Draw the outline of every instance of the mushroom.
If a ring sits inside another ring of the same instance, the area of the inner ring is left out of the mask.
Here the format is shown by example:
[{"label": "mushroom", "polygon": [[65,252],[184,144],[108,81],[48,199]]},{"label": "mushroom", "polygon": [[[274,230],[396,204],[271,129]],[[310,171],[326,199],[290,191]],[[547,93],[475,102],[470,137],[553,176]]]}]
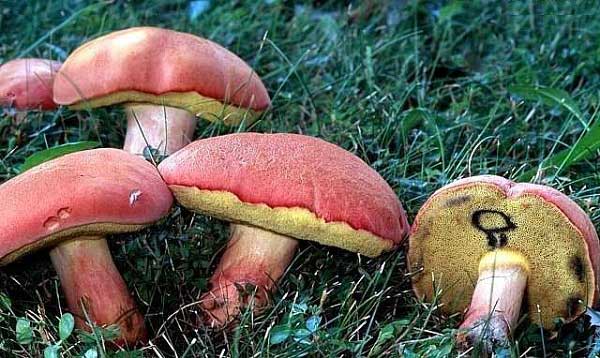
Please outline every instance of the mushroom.
[{"label": "mushroom", "polygon": [[[10,107],[20,111],[33,110],[37,109],[46,110],[51,110],[56,108],[53,98],[52,92],[54,76],[61,66],[60,62],[42,59],[30,58],[18,59],[7,62],[0,67],[0,107]],[[22,113],[18,113],[16,117],[19,122],[25,117]]]},{"label": "mushroom", "polygon": [[583,210],[565,195],[547,186],[518,183],[496,176],[476,176],[455,182],[436,191],[421,208],[412,226],[408,254],[409,266],[414,272],[413,287],[417,296],[429,302],[436,301],[442,312],[448,314],[467,311],[458,334],[458,340],[463,348],[474,346],[489,354],[498,347],[506,347],[520,316],[522,303],[526,302],[524,309],[531,321],[549,330],[555,330],[555,319],[560,318],[566,322],[572,321],[585,310],[586,305],[594,306],[598,301],[597,280],[599,266],[600,245],[593,225]]},{"label": "mushroom", "polygon": [[239,292],[243,285],[249,284],[257,288],[254,303],[255,312],[268,305],[269,295],[291,261],[298,244],[296,240],[307,240],[356,252],[372,258],[394,248],[403,240],[409,229],[406,216],[401,204],[394,192],[381,176],[356,156],[334,145],[313,137],[291,134],[274,134],[240,133],[199,140],[187,146],[165,160],[159,166],[159,170],[180,204],[189,209],[232,222],[230,240],[218,266],[210,281],[212,289],[200,299],[207,324],[218,327],[228,325],[250,301]]},{"label": "mushroom", "polygon": [[269,95],[257,74],[241,59],[226,49],[208,40],[189,34],[152,27],[137,27],[111,33],[89,42],[76,49],[67,59],[59,72],[54,85],[54,99],[57,103],[77,109],[102,107],[120,103],[124,104],[128,120],[124,149],[135,154],[142,154],[148,145],[166,154],[171,154],[190,142],[193,137],[197,115],[211,121],[222,118],[226,125],[237,125],[243,121],[249,123],[270,105]]},{"label": "mushroom", "polygon": [[146,338],[146,334],[143,317],[139,312],[123,280],[113,262],[104,235],[137,231],[153,223],[166,215],[172,204],[172,195],[154,166],[138,157],[117,149],[96,149],[66,155],[33,168],[0,185],[0,195],[2,202],[0,209],[0,265],[6,265],[30,252],[47,247],[52,247],[50,255],[53,265],[58,273],[70,310],[75,316],[78,327],[85,328],[88,320],[100,325],[118,324],[120,330],[120,338],[116,344],[133,343]]}]

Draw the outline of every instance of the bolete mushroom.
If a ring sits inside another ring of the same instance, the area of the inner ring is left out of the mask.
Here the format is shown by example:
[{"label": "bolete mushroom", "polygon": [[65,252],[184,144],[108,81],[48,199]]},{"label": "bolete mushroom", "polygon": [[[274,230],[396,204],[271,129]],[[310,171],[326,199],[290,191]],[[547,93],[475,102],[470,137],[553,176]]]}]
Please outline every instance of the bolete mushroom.
[{"label": "bolete mushroom", "polygon": [[337,146],[316,138],[292,134],[274,134],[242,133],[199,140],[187,146],[159,164],[159,170],[180,204],[189,209],[232,222],[230,241],[211,280],[211,291],[203,295],[201,306],[210,325],[222,327],[231,322],[248,302],[237,289],[247,284],[257,287],[254,309],[258,311],[268,303],[268,293],[275,289],[275,285],[290,263],[298,244],[296,240],[307,240],[348,250],[372,257],[394,248],[402,241],[409,229],[406,216],[401,204],[394,192],[381,176],[356,156]]},{"label": "bolete mushroom", "polygon": [[496,176],[476,176],[455,182],[436,191],[421,208],[412,226],[408,254],[409,266],[414,271],[413,288],[418,297],[431,302],[436,299],[442,312],[448,314],[466,312],[458,334],[458,340],[464,348],[475,346],[488,353],[498,347],[505,347],[520,315],[522,302],[531,321],[549,330],[555,330],[555,319],[559,318],[567,322],[572,321],[589,306],[595,305],[598,299],[597,282],[599,269],[600,247],[595,229],[585,212],[564,194],[547,186],[518,183]]},{"label": "bolete mushroom", "polygon": [[[56,108],[52,93],[54,77],[61,65],[60,62],[42,59],[32,58],[27,58],[23,59],[18,59],[7,62],[0,66],[0,107],[10,107],[18,111],[37,110],[51,110]],[[24,115],[17,115],[17,120],[21,120]]]},{"label": "bolete mushroom", "polygon": [[0,209],[0,265],[5,265],[32,251],[51,246],[50,254],[53,265],[58,273],[70,311],[75,315],[77,324],[81,328],[85,328],[88,319],[99,325],[117,324],[120,329],[120,338],[117,344],[133,343],[146,338],[144,320],[112,260],[107,244],[103,237],[108,234],[112,234],[137,231],[157,221],[168,212],[172,204],[172,195],[155,167],[141,158],[117,149],[98,149],[69,154],[33,168],[0,185],[0,196],[3,200]]},{"label": "bolete mushroom", "polygon": [[236,125],[244,120],[249,123],[270,105],[269,95],[257,74],[242,60],[234,54],[213,42],[190,34],[152,27],[136,27],[112,33],[93,40],[76,49],[66,60],[58,74],[54,87],[54,99],[56,103],[70,106],[75,109],[102,107],[120,103],[124,104],[128,120],[124,149],[135,154],[142,154],[148,145],[167,154],[171,154],[190,142],[193,138],[197,115],[211,121],[221,118],[227,125]]}]

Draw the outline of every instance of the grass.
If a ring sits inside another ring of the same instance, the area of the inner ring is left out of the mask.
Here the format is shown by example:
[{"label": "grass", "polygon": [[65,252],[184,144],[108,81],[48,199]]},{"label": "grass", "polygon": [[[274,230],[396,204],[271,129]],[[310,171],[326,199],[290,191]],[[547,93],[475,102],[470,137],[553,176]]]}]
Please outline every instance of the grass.
[{"label": "grass", "polygon": [[[245,59],[262,77],[272,97],[274,107],[252,128],[231,128],[203,123],[196,130],[200,138],[241,130],[302,133],[324,138],[358,155],[384,176],[404,203],[411,219],[432,191],[459,177],[487,173],[543,182],[564,191],[588,211],[597,226],[600,222],[600,174],[593,126],[597,119],[600,78],[600,14],[592,0],[552,1],[482,1],[478,2],[394,0],[351,2],[318,1],[298,3],[276,0],[213,2],[211,6],[194,20],[190,19],[188,1],[0,1],[0,63],[16,57],[31,56],[62,60],[81,43],[111,31],[131,26],[153,25],[194,33],[215,40]],[[228,332],[215,332],[192,325],[197,314],[195,304],[227,239],[227,227],[223,222],[175,208],[167,219],[152,228],[135,235],[112,237],[110,241],[115,260],[146,316],[152,339],[146,347],[113,352],[100,335],[66,334],[60,286],[45,252],[36,254],[0,270],[0,357],[37,357],[60,340],[59,319],[64,323],[59,351],[66,357],[327,356],[356,356],[451,357],[458,355],[452,337],[460,316],[442,317],[434,304],[420,304],[412,294],[403,248],[375,260],[304,242],[274,297],[273,307],[257,317],[246,312],[238,329]],[[126,127],[122,110],[115,108],[78,113],[64,109],[49,113],[29,113],[27,122],[16,127],[8,114],[0,115],[0,180],[14,177],[27,157],[43,149],[77,141],[97,141],[108,147],[121,147]],[[555,338],[524,321],[519,326],[508,356],[583,356],[593,333],[583,318],[561,329]],[[583,156],[574,144],[582,142],[590,150]],[[589,130],[593,137],[580,138]]]}]

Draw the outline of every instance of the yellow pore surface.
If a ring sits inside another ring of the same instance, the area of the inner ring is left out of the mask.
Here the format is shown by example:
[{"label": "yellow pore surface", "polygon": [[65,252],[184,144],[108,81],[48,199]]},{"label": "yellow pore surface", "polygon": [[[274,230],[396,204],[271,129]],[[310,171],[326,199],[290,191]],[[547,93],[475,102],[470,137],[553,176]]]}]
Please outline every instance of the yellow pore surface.
[{"label": "yellow pore surface", "polygon": [[495,270],[517,269],[529,274],[529,264],[527,258],[518,252],[504,249],[497,249],[488,252],[479,260],[479,274],[481,274]]},{"label": "yellow pore surface", "polygon": [[105,96],[81,101],[69,107],[76,110],[88,109],[102,107],[120,103],[143,103],[161,105],[183,109],[204,119],[212,122],[222,119],[224,124],[230,126],[238,125],[243,122],[247,124],[253,123],[260,113],[253,110],[229,105],[217,100],[203,96],[196,92],[173,92],[157,95],[134,91],[122,91]]},{"label": "yellow pore surface", "polygon": [[179,203],[188,209],[207,214],[220,219],[254,226],[297,239],[314,241],[322,244],[360,253],[366,256],[375,257],[393,248],[392,242],[378,237],[364,230],[356,230],[346,223],[338,222],[326,222],[307,209],[295,207],[278,207],[272,208],[264,204],[243,203],[236,195],[226,191],[201,190],[194,187],[171,185],[170,187]]},{"label": "yellow pore surface", "polygon": [[56,246],[63,242],[71,240],[76,240],[80,237],[86,237],[87,240],[90,237],[103,237],[106,235],[133,232],[139,231],[149,225],[124,224],[108,223],[95,223],[93,224],[85,225],[69,228],[44,237],[37,240],[16,250],[5,256],[0,258],[0,266],[6,265],[29,253],[46,248]]},{"label": "yellow pore surface", "polygon": [[[500,229],[507,226],[506,217],[515,225],[505,231],[506,242],[503,248],[520,253],[527,261],[529,271],[524,306],[531,320],[547,329],[554,329],[554,318],[561,317],[568,321],[580,314],[593,296],[596,287],[585,240],[581,233],[557,207],[538,196],[528,194],[508,199],[503,191],[491,184],[474,184],[449,189],[432,197],[419,214],[413,234],[410,238],[409,260],[411,272],[422,271],[413,277],[413,286],[417,295],[429,302],[433,301],[435,289],[440,290],[441,309],[445,314],[462,313],[468,307],[478,276],[478,270],[482,257],[492,250],[486,233],[482,229]],[[506,218],[498,214],[490,213],[479,216],[478,225],[474,224],[473,215],[482,210],[505,213]],[[502,265],[502,255],[496,258],[496,265]]]}]

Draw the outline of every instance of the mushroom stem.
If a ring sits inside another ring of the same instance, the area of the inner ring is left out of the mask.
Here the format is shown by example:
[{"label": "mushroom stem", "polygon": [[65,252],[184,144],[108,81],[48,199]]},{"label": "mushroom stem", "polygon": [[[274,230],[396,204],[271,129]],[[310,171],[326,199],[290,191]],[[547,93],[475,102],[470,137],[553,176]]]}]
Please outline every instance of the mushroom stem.
[{"label": "mushroom stem", "polygon": [[465,319],[460,327],[461,331],[458,335],[457,340],[465,349],[471,346],[479,346],[481,350],[487,353],[491,353],[495,347],[508,347],[510,331],[516,326],[518,319],[525,290],[529,271],[528,262],[524,256],[514,251],[500,249],[485,254],[479,264],[479,277]]},{"label": "mushroom stem", "polygon": [[143,155],[145,148],[149,146],[159,151],[160,154],[170,155],[190,143],[193,137],[196,124],[196,119],[195,115],[185,110],[162,105],[144,104],[127,104],[125,107],[128,123],[127,124],[127,131],[124,146],[124,150],[136,155]]},{"label": "mushroom stem", "polygon": [[[212,289],[201,297],[201,305],[204,315],[206,324],[218,328],[222,328],[234,320],[245,306],[252,304],[255,312],[259,312],[269,304],[269,293],[274,291],[276,283],[283,274],[290,263],[298,246],[297,240],[281,235],[254,227],[238,224],[231,224],[231,236],[226,249],[210,281]],[[245,285],[251,285],[250,289],[245,289]]]},{"label": "mushroom stem", "polygon": [[103,326],[117,324],[120,330],[120,337],[115,343],[119,345],[136,343],[147,339],[147,335],[142,314],[138,311],[125,283],[113,262],[106,240],[101,237],[91,237],[82,237],[62,243],[51,250],[50,255],[53,265],[58,273],[69,308],[76,318],[76,324],[80,328],[89,330],[88,319],[98,325]]}]

